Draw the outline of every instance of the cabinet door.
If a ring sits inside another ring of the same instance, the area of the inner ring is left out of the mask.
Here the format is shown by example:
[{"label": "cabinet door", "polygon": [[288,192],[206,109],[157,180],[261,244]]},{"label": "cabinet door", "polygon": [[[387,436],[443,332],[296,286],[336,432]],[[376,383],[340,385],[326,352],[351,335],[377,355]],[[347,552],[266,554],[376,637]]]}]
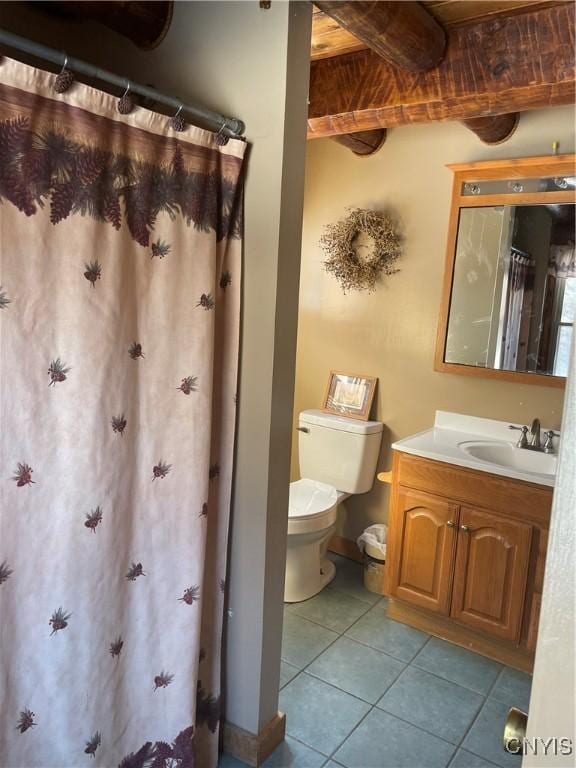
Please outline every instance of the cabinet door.
[{"label": "cabinet door", "polygon": [[395,514],[396,535],[392,579],[392,594],[400,599],[431,611],[447,615],[449,611],[458,510],[456,505],[432,495],[400,487],[398,491]]},{"label": "cabinet door", "polygon": [[466,625],[504,639],[518,641],[520,634],[529,561],[532,526],[483,511],[461,506],[451,616]]}]

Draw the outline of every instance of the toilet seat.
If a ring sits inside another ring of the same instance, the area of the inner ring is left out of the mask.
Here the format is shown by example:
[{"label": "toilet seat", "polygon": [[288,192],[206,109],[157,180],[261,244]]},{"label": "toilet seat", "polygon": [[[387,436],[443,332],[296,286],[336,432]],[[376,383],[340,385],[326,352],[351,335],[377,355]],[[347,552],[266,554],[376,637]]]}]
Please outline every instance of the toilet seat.
[{"label": "toilet seat", "polygon": [[301,479],[290,484],[289,495],[288,534],[301,534],[324,530],[333,525],[336,520],[339,497],[338,493],[334,487],[311,479]]}]

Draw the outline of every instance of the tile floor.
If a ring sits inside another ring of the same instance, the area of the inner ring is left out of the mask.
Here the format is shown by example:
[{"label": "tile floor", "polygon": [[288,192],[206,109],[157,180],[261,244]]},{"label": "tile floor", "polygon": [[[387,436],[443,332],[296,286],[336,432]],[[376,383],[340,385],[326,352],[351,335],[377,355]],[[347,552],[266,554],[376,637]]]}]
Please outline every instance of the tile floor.
[{"label": "tile floor", "polygon": [[[520,768],[520,758],[506,754],[501,747],[501,733],[509,706],[528,709],[531,677],[385,617],[386,600],[363,589],[361,567],[355,562],[333,555],[338,575],[329,587],[309,601],[285,606],[279,709],[287,714],[287,739],[267,760],[264,768],[448,768]],[[241,768],[244,764],[224,754],[219,768]]]}]

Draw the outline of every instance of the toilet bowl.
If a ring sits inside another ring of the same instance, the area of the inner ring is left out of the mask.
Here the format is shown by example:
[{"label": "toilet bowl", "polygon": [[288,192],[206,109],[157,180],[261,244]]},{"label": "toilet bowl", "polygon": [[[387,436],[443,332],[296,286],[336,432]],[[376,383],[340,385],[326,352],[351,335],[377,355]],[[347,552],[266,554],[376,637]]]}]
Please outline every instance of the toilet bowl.
[{"label": "toilet bowl", "polygon": [[383,425],[379,422],[363,422],[314,410],[301,412],[299,419],[299,448],[300,468],[303,478],[290,484],[285,592],[284,599],[289,603],[303,601],[319,593],[335,577],[335,566],[326,556],[328,543],[335,529],[338,505],[351,494],[367,492],[372,487],[382,434]]},{"label": "toilet bowl", "polygon": [[339,498],[338,492],[331,486],[311,479],[301,479],[290,484],[285,596],[285,602],[297,602],[305,600],[318,593],[335,577],[335,565],[326,558],[327,544],[335,528]]}]

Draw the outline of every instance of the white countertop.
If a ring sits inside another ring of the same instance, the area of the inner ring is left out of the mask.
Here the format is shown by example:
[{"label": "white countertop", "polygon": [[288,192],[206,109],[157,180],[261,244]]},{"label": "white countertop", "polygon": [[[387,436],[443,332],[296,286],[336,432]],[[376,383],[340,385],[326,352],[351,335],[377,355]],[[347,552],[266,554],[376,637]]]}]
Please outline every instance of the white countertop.
[{"label": "white countertop", "polygon": [[[505,444],[518,451],[526,450],[515,448],[519,433],[509,431],[509,423],[440,411],[436,411],[435,427],[398,441],[391,445],[394,450],[454,465],[551,487],[555,486],[555,475],[531,471],[481,460],[469,455],[462,450],[462,444],[471,443],[496,442]],[[556,452],[558,439],[554,438]]]}]

